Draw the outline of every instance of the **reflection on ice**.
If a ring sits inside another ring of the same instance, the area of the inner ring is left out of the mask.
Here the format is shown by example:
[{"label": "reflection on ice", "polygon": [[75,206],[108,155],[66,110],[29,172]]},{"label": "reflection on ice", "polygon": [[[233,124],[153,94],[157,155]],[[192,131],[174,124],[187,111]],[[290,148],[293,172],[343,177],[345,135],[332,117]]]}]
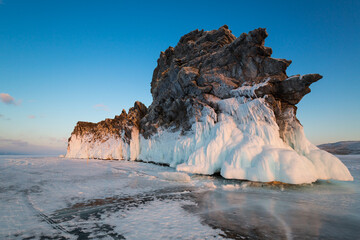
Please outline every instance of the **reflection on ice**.
[{"label": "reflection on ice", "polygon": [[355,178],[355,182],[319,181],[313,184],[295,185],[273,183],[269,184],[245,181],[227,180],[217,176],[190,175],[176,172],[171,168],[145,163],[122,161],[107,161],[79,159],[65,159],[46,157],[0,156],[0,239],[17,239],[45,237],[63,239],[103,239],[161,239],[168,238],[191,239],[356,239],[360,234],[360,156],[349,156],[341,157]]}]

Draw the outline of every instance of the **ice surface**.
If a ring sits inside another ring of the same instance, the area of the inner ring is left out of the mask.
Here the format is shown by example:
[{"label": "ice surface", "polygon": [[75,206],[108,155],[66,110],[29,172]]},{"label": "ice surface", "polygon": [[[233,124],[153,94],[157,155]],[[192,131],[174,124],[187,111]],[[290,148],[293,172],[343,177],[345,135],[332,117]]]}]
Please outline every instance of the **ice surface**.
[{"label": "ice surface", "polygon": [[347,181],[352,181],[353,177],[341,161],[333,155],[319,149],[308,141],[305,136],[301,125],[296,126],[293,132],[287,141],[291,146],[287,144],[280,138],[278,126],[273,112],[267,105],[264,98],[254,98],[255,90],[268,82],[250,86],[244,86],[232,91],[232,98],[217,101],[221,113],[217,114],[210,107],[204,107],[201,120],[193,123],[191,131],[184,135],[179,131],[175,132],[168,129],[159,129],[158,133],[148,139],[143,139],[134,127],[133,137],[129,145],[121,139],[111,138],[95,142],[89,141],[91,136],[72,136],[67,157],[78,158],[123,159],[150,161],[168,164],[180,171],[202,174],[213,174],[218,172],[224,177],[230,179],[245,179],[253,181],[268,182],[277,181],[294,184],[311,183],[319,179],[331,179]]},{"label": "ice surface", "polygon": [[355,178],[354,182],[319,181],[314,184],[302,185],[268,185],[254,182],[231,180],[213,176],[194,175],[175,172],[173,168],[131,161],[123,161],[84,159],[67,159],[52,157],[0,156],[0,239],[46,239],[50,238],[61,239],[145,239],[264,239],[355,239],[359,236],[360,212],[360,156],[340,156]]},{"label": "ice surface", "polygon": [[[146,239],[150,240],[167,239],[225,239],[220,234],[224,233],[218,229],[214,229],[209,226],[201,224],[201,220],[199,218],[184,210],[181,206],[188,205],[192,205],[195,203],[188,201],[161,201],[157,200],[141,208],[137,208],[133,210],[122,213],[105,214],[101,217],[105,223],[116,226],[114,230],[123,234],[126,239]],[[140,218],[142,222],[138,222]]]},{"label": "ice surface", "polygon": [[[93,233],[95,228],[98,233],[92,235],[96,239],[107,235],[107,229],[96,229],[96,224],[103,224],[101,219],[94,219],[96,223],[91,223],[87,220],[69,217],[76,214],[75,210],[68,217],[72,220],[58,223],[59,212],[72,206],[87,203],[90,209],[93,201],[104,201],[104,206],[113,199],[121,199],[128,196],[136,196],[140,199],[147,199],[147,195],[153,196],[157,190],[170,187],[177,188],[178,184],[190,181],[190,176],[185,173],[173,172],[171,168],[142,163],[120,161],[103,161],[91,159],[65,159],[55,157],[43,158],[12,156],[0,156],[0,189],[1,193],[0,200],[0,239],[19,239],[35,237],[39,240],[42,236],[55,237],[64,236],[71,239],[81,233],[72,222],[77,221],[87,226],[80,226],[82,232],[88,234]],[[145,218],[154,218],[154,223],[162,225],[170,224],[167,217],[172,216],[173,225],[178,230],[182,227],[175,224],[191,224],[197,227],[193,234],[199,234],[203,236],[217,235],[222,232],[202,224],[199,218],[188,213],[180,208],[186,202],[177,202],[172,204],[170,200],[165,203],[158,202],[153,204],[164,209],[159,213],[151,212],[151,207],[143,213]],[[134,217],[140,217],[140,209],[136,210],[131,220],[134,224],[138,220],[138,225],[134,226],[134,232],[129,232],[130,236],[136,235],[136,228],[146,225],[139,225],[140,218],[135,220]],[[120,218],[111,225],[111,229],[116,229],[127,225],[116,225],[122,223]],[[170,229],[158,230],[158,234],[169,234]],[[173,232],[173,236],[186,236],[186,233]],[[171,194],[181,194],[182,190],[175,189]],[[128,212],[119,211],[113,214],[131,214]],[[174,213],[164,212],[173,207]],[[122,231],[121,234],[127,236],[127,232]],[[158,195],[167,195],[166,191]],[[162,176],[167,182],[157,177]],[[98,203],[93,206],[102,205]],[[163,215],[168,216],[162,219]],[[129,206],[133,206],[130,201]],[[151,226],[151,222],[146,223]]]}]

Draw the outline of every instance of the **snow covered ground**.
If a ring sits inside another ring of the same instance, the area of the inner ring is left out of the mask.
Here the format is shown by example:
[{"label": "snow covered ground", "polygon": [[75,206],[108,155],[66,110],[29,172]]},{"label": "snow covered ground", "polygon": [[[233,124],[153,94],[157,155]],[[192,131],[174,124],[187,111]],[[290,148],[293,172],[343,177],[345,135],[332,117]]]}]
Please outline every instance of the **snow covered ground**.
[{"label": "snow covered ground", "polygon": [[176,172],[173,168],[139,162],[84,159],[71,159],[52,157],[30,156],[0,156],[0,239],[39,239],[43,238],[68,239],[290,239],[356,239],[360,234],[360,155],[339,156],[354,177],[354,182],[322,181],[305,185],[273,185],[235,180],[227,180],[218,176],[208,176]]}]

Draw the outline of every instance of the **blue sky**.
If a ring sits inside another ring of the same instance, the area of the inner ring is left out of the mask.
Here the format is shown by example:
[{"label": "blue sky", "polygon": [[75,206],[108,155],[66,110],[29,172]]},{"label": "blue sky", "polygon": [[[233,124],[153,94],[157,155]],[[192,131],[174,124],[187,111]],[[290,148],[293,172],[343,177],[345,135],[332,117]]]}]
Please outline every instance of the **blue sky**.
[{"label": "blue sky", "polygon": [[159,53],[170,46],[175,46],[181,36],[195,29],[213,30],[227,23],[235,36],[259,27],[266,27],[269,34],[265,44],[273,49],[273,57],[290,59],[294,61],[288,69],[288,75],[312,73],[321,73],[325,78],[312,85],[312,92],[299,103],[298,117],[303,125],[308,138],[315,144],[345,140],[360,140],[360,79],[358,71],[360,66],[360,1],[173,1],[124,1],[12,0],[2,0],[0,6],[0,93],[5,93],[0,104],[0,152],[55,153],[65,153],[67,140],[77,121],[99,121],[120,114],[122,109],[131,107],[136,99],[147,105],[151,104],[150,83]]}]

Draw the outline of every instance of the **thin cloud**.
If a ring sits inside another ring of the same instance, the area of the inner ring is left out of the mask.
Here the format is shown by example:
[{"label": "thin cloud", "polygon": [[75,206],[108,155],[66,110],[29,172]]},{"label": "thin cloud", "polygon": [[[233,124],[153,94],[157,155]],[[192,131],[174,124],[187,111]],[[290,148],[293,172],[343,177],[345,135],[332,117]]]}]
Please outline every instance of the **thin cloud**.
[{"label": "thin cloud", "polygon": [[21,100],[19,101],[15,101],[15,100],[12,96],[7,93],[0,93],[0,98],[1,102],[2,102],[9,105],[19,105],[21,104]]},{"label": "thin cloud", "polygon": [[96,110],[106,111],[110,111],[109,110],[108,106],[101,104],[97,104],[93,106]]},{"label": "thin cloud", "polygon": [[34,119],[37,118],[33,115],[29,115],[28,118],[30,119]]}]

